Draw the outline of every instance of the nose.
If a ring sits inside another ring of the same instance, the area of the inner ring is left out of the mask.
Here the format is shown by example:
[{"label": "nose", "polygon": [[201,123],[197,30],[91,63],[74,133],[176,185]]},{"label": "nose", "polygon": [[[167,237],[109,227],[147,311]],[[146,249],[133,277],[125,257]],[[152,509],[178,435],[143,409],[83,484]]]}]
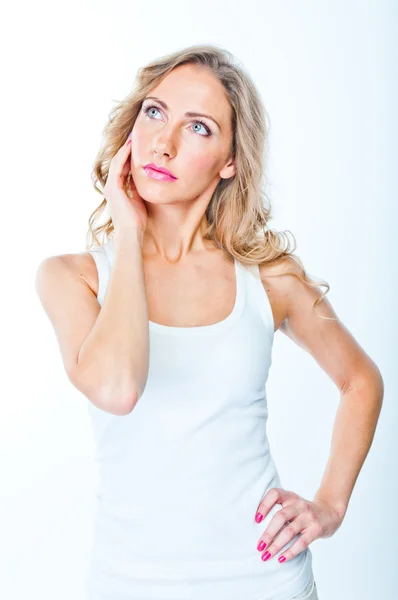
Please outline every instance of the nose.
[{"label": "nose", "polygon": [[162,148],[159,144],[155,144],[153,147],[153,153],[156,155],[161,156],[165,155],[169,157],[170,155],[167,149],[162,149]]},{"label": "nose", "polygon": [[161,155],[167,155],[169,158],[175,154],[175,144],[173,140],[173,135],[171,129],[165,126],[155,139],[152,148],[154,153]]}]

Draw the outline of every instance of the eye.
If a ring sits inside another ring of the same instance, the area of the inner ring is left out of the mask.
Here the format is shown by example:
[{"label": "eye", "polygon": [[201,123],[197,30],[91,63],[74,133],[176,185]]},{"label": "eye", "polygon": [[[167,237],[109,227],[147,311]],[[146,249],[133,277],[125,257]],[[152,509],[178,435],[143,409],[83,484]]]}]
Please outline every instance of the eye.
[{"label": "eye", "polygon": [[199,124],[206,130],[207,134],[207,135],[203,137],[206,137],[211,135],[211,132],[207,125],[202,121],[203,120],[198,119],[194,121],[194,124]]},{"label": "eye", "polygon": [[[205,130],[207,135],[201,134],[204,137],[210,137],[210,135],[212,135],[211,131],[207,125],[201,120],[200,119],[196,119],[193,123],[194,125],[198,124],[202,126]],[[146,115],[149,116],[149,111],[153,109],[159,112],[159,110],[156,106],[152,105],[149,106],[144,108],[143,110]]]},{"label": "eye", "polygon": [[150,107],[144,108],[144,113],[147,114],[148,114],[149,111],[153,109],[158,110],[157,107],[153,106],[148,106]]}]

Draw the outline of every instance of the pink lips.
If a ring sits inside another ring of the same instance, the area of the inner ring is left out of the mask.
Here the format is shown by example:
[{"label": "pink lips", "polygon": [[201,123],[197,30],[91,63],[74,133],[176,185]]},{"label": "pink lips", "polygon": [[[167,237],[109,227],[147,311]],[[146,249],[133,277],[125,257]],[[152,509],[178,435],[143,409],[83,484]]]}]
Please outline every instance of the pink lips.
[{"label": "pink lips", "polygon": [[158,166],[153,163],[151,163],[144,166],[144,170],[148,176],[154,179],[162,181],[174,181],[177,179],[171,172],[164,168]]}]

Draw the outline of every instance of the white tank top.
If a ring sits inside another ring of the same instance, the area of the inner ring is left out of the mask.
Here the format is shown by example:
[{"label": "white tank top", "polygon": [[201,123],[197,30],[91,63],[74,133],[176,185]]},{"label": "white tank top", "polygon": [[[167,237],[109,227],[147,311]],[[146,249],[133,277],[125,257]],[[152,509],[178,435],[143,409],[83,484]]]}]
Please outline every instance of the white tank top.
[{"label": "white tank top", "polygon": [[[286,600],[302,592],[312,578],[312,555],[308,547],[294,558],[281,564],[275,556],[264,562],[256,546],[272,517],[282,506],[277,503],[261,523],[255,523],[256,510],[263,496],[271,487],[283,487],[270,452],[266,429],[268,412],[265,387],[271,362],[274,328],[271,306],[257,267],[245,267],[235,259],[237,293],[234,308],[226,319],[211,325],[194,327],[172,327],[149,321],[150,353],[148,378],[145,389],[131,413],[117,417],[88,403],[96,442],[99,483],[94,522],[94,541],[88,580],[88,600]],[[114,241],[112,237],[102,246],[89,251],[95,259],[99,276],[98,302],[102,306],[113,261]],[[296,541],[297,535],[279,552],[278,556]]]}]

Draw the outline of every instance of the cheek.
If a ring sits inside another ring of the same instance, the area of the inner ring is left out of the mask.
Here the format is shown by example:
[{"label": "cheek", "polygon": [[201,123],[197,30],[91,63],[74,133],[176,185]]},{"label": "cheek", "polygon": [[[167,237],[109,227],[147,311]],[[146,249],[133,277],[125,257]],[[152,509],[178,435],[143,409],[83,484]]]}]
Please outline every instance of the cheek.
[{"label": "cheek", "polygon": [[213,154],[208,152],[201,154],[193,153],[191,156],[187,157],[187,161],[190,173],[197,175],[204,175],[208,174],[212,177],[217,169],[217,157],[212,155]]}]

